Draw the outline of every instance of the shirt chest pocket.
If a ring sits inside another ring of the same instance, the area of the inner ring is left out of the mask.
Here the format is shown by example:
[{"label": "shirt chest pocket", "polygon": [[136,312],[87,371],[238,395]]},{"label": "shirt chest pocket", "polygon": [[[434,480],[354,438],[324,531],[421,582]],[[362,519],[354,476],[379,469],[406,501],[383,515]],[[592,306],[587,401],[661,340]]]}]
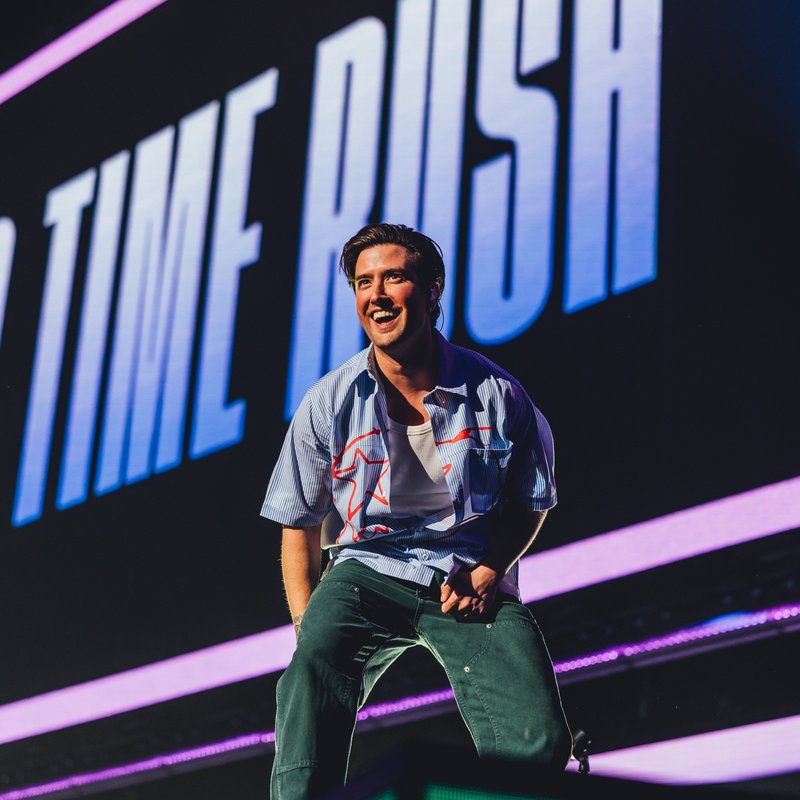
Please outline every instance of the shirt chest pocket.
[{"label": "shirt chest pocket", "polygon": [[467,453],[466,483],[473,512],[482,513],[489,511],[496,503],[503,488],[512,452],[512,446],[505,448],[472,448]]}]

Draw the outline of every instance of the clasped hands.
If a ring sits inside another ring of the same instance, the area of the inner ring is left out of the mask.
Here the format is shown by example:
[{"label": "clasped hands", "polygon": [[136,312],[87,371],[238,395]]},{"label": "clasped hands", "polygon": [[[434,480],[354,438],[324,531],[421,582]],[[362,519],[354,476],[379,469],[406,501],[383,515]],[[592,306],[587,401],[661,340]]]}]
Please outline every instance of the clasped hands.
[{"label": "clasped hands", "polygon": [[473,568],[463,567],[448,577],[447,582],[442,584],[441,591],[442,612],[451,613],[472,621],[479,621],[491,611],[494,605],[498,588],[502,575],[490,567],[483,565],[477,565]]}]

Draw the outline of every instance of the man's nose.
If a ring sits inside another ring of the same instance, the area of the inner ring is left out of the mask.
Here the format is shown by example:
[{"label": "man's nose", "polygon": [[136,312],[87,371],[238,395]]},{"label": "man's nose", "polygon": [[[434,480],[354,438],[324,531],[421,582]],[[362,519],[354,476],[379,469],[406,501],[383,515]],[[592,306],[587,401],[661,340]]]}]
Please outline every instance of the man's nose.
[{"label": "man's nose", "polygon": [[385,283],[381,280],[375,280],[371,285],[372,290],[370,300],[374,303],[378,303],[382,300],[386,301],[387,297],[385,290]]}]

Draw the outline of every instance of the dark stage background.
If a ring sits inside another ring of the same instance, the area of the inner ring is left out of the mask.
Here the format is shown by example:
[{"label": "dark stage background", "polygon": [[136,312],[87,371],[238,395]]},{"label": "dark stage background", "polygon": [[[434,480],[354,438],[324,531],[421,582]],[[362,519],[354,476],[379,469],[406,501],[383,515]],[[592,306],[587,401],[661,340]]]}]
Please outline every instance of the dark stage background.
[{"label": "dark stage background", "polygon": [[[170,0],[0,106],[0,270],[11,264],[0,351],[3,447],[0,456],[0,705],[286,624],[278,561],[279,528],[257,514],[286,426],[286,414],[307,385],[361,343],[330,256],[361,223],[380,219],[407,222],[439,238],[447,254],[451,294],[444,318],[452,340],[482,352],[517,375],[554,428],[559,501],[535,547],[540,551],[798,476],[796,226],[800,172],[797,33],[800,6],[791,0],[630,0],[599,2],[294,2]],[[614,639],[732,611],[797,600],[795,534],[785,533],[728,553],[543,602],[540,615],[557,658]],[[657,711],[686,676],[675,666],[659,685],[652,675],[615,686],[616,696],[634,698],[622,744],[797,712],[800,701],[742,701],[738,711]],[[107,4],[70,2],[20,12],[2,34],[2,71]],[[564,696],[568,709],[612,730],[598,687]],[[410,667],[383,691],[397,696],[427,681]],[[738,697],[743,687],[732,677],[718,697]],[[713,696],[719,672],[712,670],[701,689]],[[203,737],[203,698],[192,713]],[[737,669],[753,669],[754,650]]]}]

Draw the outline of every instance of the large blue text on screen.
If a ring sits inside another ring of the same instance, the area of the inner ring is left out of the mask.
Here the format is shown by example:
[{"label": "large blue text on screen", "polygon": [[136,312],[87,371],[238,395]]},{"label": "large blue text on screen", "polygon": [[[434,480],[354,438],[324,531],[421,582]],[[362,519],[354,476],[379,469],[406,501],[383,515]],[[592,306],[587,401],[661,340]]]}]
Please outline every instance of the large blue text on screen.
[{"label": "large blue text on screen", "polygon": [[[381,179],[386,183],[381,217],[417,226],[439,241],[450,269],[443,305],[448,329],[458,310],[475,342],[494,345],[517,337],[532,326],[549,300],[554,267],[555,191],[560,98],[536,84],[536,71],[560,59],[561,5],[560,0],[501,0],[482,4],[479,19],[471,21],[469,5],[453,0],[402,0],[398,3],[392,66],[387,63],[387,30],[375,17],[358,20],[320,42],[317,47],[285,412],[288,419],[312,382],[363,346],[347,284],[335,276],[340,245],[369,218]],[[260,260],[261,224],[246,222],[256,121],[276,103],[278,71],[272,68],[172,124],[49,191],[42,223],[52,231],[12,521],[20,526],[42,515],[60,383],[69,381],[69,409],[56,495],[57,508],[66,508],[180,465],[187,439],[189,457],[197,458],[242,441],[246,401],[228,397],[240,270]],[[569,119],[568,181],[562,309],[568,314],[656,278],[661,3],[575,0]],[[474,115],[484,137],[508,144],[507,152],[478,164],[468,164],[463,149],[467,73],[472,59],[476,68]],[[62,374],[66,328],[76,271],[86,271],[73,375]],[[0,302],[3,310],[17,232],[10,218],[0,225]],[[91,215],[90,247],[85,265],[77,263],[83,215]],[[378,147],[383,124],[389,129],[385,175],[379,175]],[[468,226],[463,274],[456,274],[459,227]],[[192,341],[200,341],[197,385],[190,386]],[[382,119],[384,75],[392,67],[388,118]],[[454,285],[464,281],[464,309],[454,309]],[[107,339],[111,352],[107,386],[100,386]],[[115,318],[111,314],[117,260],[121,263]],[[469,192],[469,220],[458,219],[463,193]],[[198,308],[203,272],[209,285],[204,308]],[[477,46],[469,48],[469,25],[478,24]],[[211,246],[207,265],[203,260],[203,242],[210,229]],[[427,42],[426,58],[419,59],[419,41]],[[216,194],[210,196],[216,163]]]}]

